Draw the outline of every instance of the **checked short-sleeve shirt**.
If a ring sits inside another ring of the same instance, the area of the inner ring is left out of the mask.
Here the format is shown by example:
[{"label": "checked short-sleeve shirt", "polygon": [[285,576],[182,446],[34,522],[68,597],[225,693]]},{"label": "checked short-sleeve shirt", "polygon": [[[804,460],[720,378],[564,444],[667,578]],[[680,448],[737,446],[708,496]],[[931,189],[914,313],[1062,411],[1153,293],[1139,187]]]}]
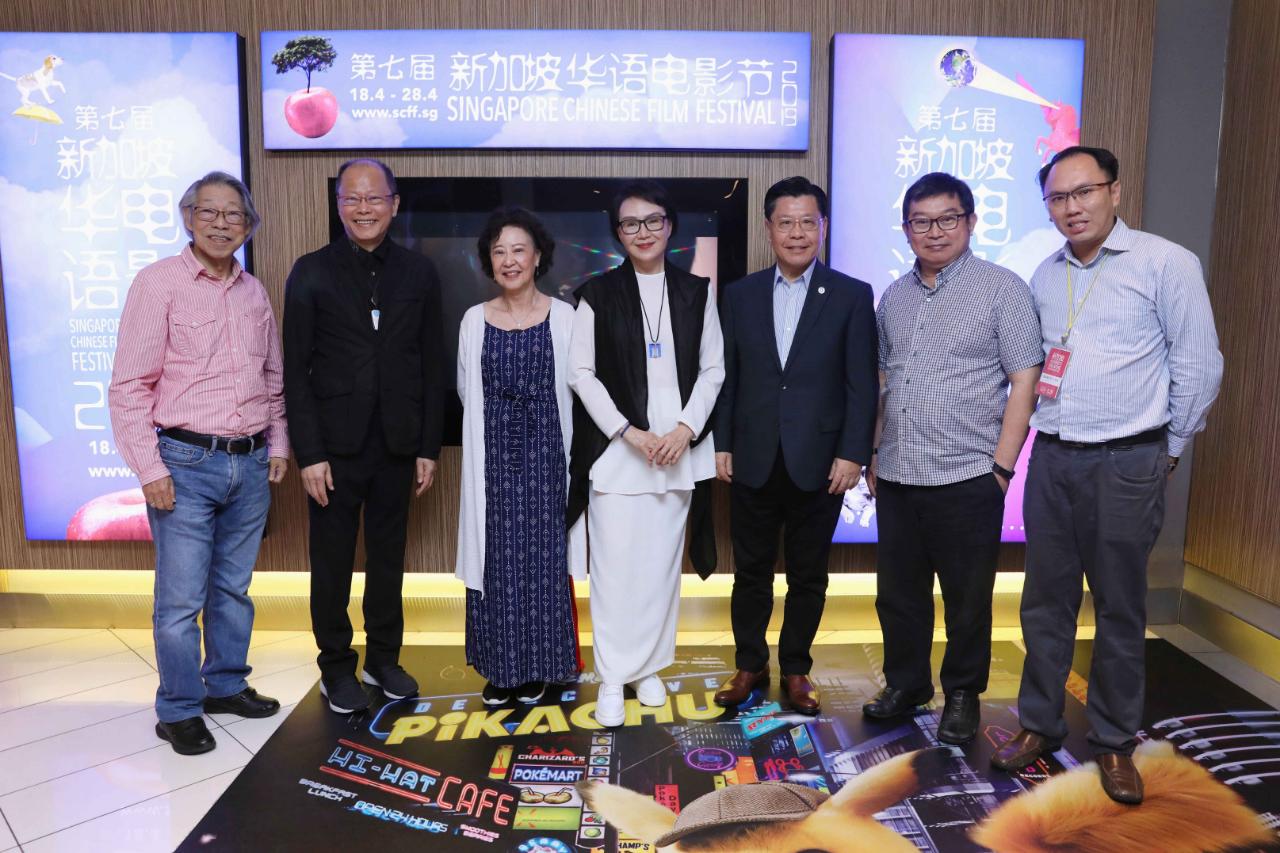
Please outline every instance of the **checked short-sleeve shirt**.
[{"label": "checked short-sleeve shirt", "polygon": [[929,288],[914,269],[893,283],[881,297],[877,312],[880,369],[884,374],[884,426],[878,449],[878,475],[891,482],[920,486],[946,485],[990,473],[1008,398],[1009,375],[1043,363],[1040,323],[1029,287],[1015,273],[967,252],[938,273],[934,287]]}]

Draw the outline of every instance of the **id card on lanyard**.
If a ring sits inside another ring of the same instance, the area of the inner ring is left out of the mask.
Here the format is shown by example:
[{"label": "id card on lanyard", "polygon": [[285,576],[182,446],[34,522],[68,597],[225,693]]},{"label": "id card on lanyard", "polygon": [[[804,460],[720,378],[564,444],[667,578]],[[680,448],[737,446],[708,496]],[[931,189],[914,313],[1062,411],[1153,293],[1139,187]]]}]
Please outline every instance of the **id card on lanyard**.
[{"label": "id card on lanyard", "polygon": [[1072,332],[1094,287],[1097,282],[1110,255],[1105,253],[1083,297],[1078,305],[1075,301],[1071,275],[1071,264],[1069,259],[1066,263],[1066,270],[1068,313],[1066,328],[1058,345],[1052,346],[1047,354],[1035,392],[1044,399],[1057,399],[1071,360],[1072,352],[1069,341]]}]

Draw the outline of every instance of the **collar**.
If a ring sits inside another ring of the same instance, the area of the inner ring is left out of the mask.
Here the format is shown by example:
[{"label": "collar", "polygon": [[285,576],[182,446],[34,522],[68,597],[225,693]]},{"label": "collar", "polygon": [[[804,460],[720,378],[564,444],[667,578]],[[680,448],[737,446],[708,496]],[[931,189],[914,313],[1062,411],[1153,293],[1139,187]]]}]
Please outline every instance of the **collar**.
[{"label": "collar", "polygon": [[1069,242],[1065,243],[1059,254],[1063,260],[1081,267],[1087,267],[1101,258],[1105,249],[1114,252],[1123,252],[1131,250],[1137,241],[1134,233],[1117,214],[1115,224],[1092,261],[1088,264],[1084,264],[1075,257]]},{"label": "collar", "polygon": [[972,249],[966,248],[964,252],[949,264],[941,269],[936,275],[934,287],[930,288],[924,281],[920,273],[918,260],[913,264],[912,273],[918,285],[931,292],[935,292],[962,272],[967,263],[973,256]]},{"label": "collar", "polygon": [[[223,283],[215,275],[209,272],[195,256],[193,250],[193,243],[189,241],[187,245],[181,251],[180,256],[192,279],[197,281],[202,275],[211,280]],[[243,271],[237,260],[233,257],[230,273],[226,281],[228,285],[236,282]]]},{"label": "collar", "polygon": [[365,250],[354,242],[348,239],[348,243],[357,258],[363,260],[369,258],[373,258],[381,262],[385,262],[390,252],[391,239],[385,236],[380,244],[371,251]]},{"label": "collar", "polygon": [[[817,258],[815,257],[801,275],[794,283],[800,285],[802,289],[807,289],[808,284],[812,281],[812,277],[815,271],[817,263]],[[781,271],[779,266],[775,264],[774,288],[783,283],[789,283]]]}]

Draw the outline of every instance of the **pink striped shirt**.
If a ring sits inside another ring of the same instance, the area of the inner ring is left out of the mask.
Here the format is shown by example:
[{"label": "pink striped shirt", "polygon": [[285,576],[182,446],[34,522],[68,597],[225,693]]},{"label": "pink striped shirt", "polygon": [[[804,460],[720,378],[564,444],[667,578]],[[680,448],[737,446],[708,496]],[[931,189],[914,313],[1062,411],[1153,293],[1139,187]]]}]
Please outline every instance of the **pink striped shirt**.
[{"label": "pink striped shirt", "polygon": [[270,457],[289,457],[283,390],[282,355],[273,312],[262,284],[233,261],[230,277],[222,282],[205,269],[187,245],[179,255],[153,263],[139,272],[129,289],[120,325],[109,399],[112,424],[119,452],[144,485],[170,475],[159,455],[156,429],[173,427],[224,437],[252,435],[266,429]]}]

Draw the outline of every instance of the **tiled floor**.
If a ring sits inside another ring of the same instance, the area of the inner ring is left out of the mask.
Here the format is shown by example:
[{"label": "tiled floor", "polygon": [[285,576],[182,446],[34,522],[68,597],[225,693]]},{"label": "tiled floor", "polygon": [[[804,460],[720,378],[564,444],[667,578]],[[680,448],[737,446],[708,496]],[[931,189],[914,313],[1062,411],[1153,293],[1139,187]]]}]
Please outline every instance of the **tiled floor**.
[{"label": "tiled floor", "polygon": [[[155,657],[149,630],[0,629],[0,851],[172,851],[316,681],[315,649],[309,632],[256,632],[251,646],[252,684],[263,693],[279,698],[285,708],[273,718],[258,721],[213,714],[208,720],[219,747],[203,756],[180,757],[155,737],[152,704],[156,684]],[[1186,629],[1167,625],[1153,631],[1271,704],[1280,707],[1280,686]],[[818,636],[821,643],[879,642],[878,631],[830,631]],[[407,634],[407,644],[460,644],[461,634]],[[728,633],[679,634],[681,644],[731,644]],[[996,629],[996,639],[1018,639],[1013,629]]]}]

